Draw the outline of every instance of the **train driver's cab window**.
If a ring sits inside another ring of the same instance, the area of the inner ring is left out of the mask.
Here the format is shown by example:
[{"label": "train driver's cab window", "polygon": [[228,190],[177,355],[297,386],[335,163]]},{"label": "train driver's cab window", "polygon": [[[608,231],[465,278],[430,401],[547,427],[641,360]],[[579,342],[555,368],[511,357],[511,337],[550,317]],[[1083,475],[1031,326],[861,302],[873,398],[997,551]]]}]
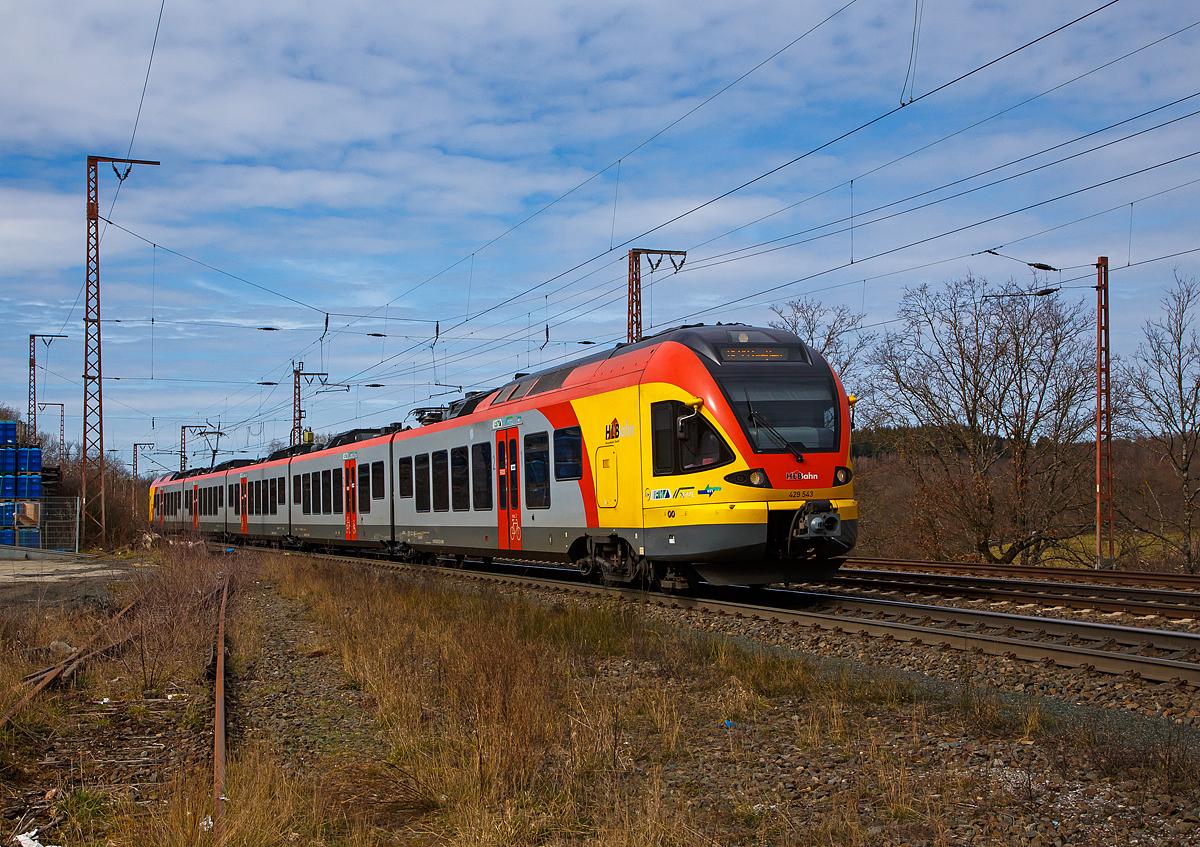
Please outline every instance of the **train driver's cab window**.
[{"label": "train driver's cab window", "polygon": [[653,459],[653,471],[655,475],[691,473],[721,466],[734,460],[733,452],[700,410],[695,410],[678,401],[664,401],[651,404]]},{"label": "train driver's cab window", "polygon": [[784,379],[756,376],[727,376],[720,380],[733,409],[756,452],[831,452],[839,449],[839,423],[837,395],[831,378]]}]

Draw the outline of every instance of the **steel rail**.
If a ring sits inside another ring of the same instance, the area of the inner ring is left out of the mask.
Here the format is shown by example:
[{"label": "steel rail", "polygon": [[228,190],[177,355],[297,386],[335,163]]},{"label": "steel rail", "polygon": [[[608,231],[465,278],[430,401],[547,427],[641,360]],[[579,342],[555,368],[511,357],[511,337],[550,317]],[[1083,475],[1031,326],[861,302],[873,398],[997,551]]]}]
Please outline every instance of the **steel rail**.
[{"label": "steel rail", "polygon": [[896,591],[916,591],[924,593],[943,593],[976,599],[1000,599],[1045,605],[1056,604],[1106,611],[1180,618],[1200,617],[1200,593],[1128,587],[1010,580],[945,574],[902,573],[862,570],[842,570],[825,584],[830,585]]},{"label": "steel rail", "polygon": [[225,616],[228,593],[229,580],[227,576],[223,584],[216,640],[216,662],[214,736],[213,829],[214,843],[223,844],[224,822],[224,802],[226,751],[226,709],[224,685],[225,669]]},{"label": "steel rail", "polygon": [[1128,648],[1153,649],[1175,652],[1193,651],[1200,657],[1200,634],[1069,619],[1048,618],[1039,616],[913,603],[898,601],[801,592],[778,592],[814,601],[824,608],[838,610],[849,609],[859,614],[915,617],[949,626],[965,625],[990,628],[1010,632],[1023,631],[1040,637],[1046,636],[1121,645]]},{"label": "steel rail", "polygon": [[112,618],[107,621],[82,645],[56,665],[42,673],[40,680],[22,699],[0,718],[0,727],[4,726],[13,716],[66,670],[68,666],[75,667],[85,652],[108,627],[127,613],[142,598],[138,597],[132,601]]},{"label": "steel rail", "polygon": [[862,569],[916,571],[944,574],[986,574],[1002,578],[1021,577],[1036,579],[1052,578],[1074,583],[1167,588],[1200,591],[1200,575],[1155,573],[1151,572],[1097,570],[1089,568],[1076,568],[1041,566],[1028,566],[982,563],[938,562],[873,558],[849,558],[845,563],[852,568]]},{"label": "steel rail", "polygon": [[[551,587],[599,595],[616,593],[638,602],[790,624],[828,631],[891,638],[918,646],[928,643],[951,648],[1089,670],[1114,675],[1130,675],[1157,682],[1169,682],[1200,687],[1200,664],[1190,662],[996,635],[818,612],[809,612],[703,598],[663,595],[632,589],[606,587],[544,579],[457,571],[468,578],[541,587]],[[975,612],[955,608],[913,605],[890,601],[867,601],[922,612],[961,612],[1010,620],[1023,618],[1041,629],[1065,625],[1078,631],[1089,625],[1085,622],[1039,618],[1001,613]],[[1090,624],[1111,631],[1123,630],[1164,636],[1189,648],[1200,646],[1200,636],[1193,636],[1194,642],[1187,639],[1188,634],[1099,624]],[[828,594],[829,599],[841,602],[849,598]]]},{"label": "steel rail", "polygon": [[[801,597],[864,613],[900,612],[931,618],[942,614],[946,623],[956,625],[965,620],[981,627],[1004,625],[1005,634],[997,635],[901,622],[704,598],[660,594],[637,589],[608,587],[575,581],[373,560],[370,564],[396,570],[423,572],[434,571],[482,583],[507,584],[602,596],[620,596],[632,602],[761,620],[768,620],[816,630],[889,638],[916,646],[931,645],[1104,673],[1200,687],[1200,663],[1013,637],[1019,625],[1035,636],[1051,635],[1086,640],[1183,653],[1194,651],[1200,656],[1200,635],[1143,628],[899,602],[797,592],[772,591],[767,593]],[[330,555],[324,557],[362,563],[363,559]]]}]

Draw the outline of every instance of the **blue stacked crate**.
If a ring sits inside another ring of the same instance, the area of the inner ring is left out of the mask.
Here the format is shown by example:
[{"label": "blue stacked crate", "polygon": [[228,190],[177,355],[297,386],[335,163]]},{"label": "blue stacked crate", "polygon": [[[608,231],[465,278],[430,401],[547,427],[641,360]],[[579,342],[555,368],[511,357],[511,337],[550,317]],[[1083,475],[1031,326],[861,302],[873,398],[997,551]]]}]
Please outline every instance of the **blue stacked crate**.
[{"label": "blue stacked crate", "polygon": [[41,458],[41,447],[24,447],[17,449],[16,506],[15,522],[17,530],[17,544],[23,547],[40,548]]},{"label": "blue stacked crate", "polygon": [[0,421],[0,545],[13,545],[17,543],[15,508],[18,457],[17,442],[17,423],[13,421]]}]

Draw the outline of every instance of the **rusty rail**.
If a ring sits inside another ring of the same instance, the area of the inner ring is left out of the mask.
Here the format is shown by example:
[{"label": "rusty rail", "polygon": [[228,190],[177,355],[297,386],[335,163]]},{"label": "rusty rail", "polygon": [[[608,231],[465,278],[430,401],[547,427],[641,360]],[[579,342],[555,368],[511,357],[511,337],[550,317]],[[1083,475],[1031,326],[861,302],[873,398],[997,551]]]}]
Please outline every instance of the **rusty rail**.
[{"label": "rusty rail", "polygon": [[225,670],[225,616],[229,581],[227,576],[222,591],[221,603],[218,621],[216,648],[215,706],[214,729],[214,788],[213,831],[215,844],[222,843],[224,827],[224,816],[223,812],[225,780],[226,748],[226,710],[224,684]]},{"label": "rusty rail", "polygon": [[59,663],[45,671],[36,685],[16,704],[0,718],[0,729],[4,726],[13,716],[66,670],[68,666],[75,667],[84,655],[86,651],[108,627],[127,613],[142,598],[136,598],[102,626],[84,643]]}]

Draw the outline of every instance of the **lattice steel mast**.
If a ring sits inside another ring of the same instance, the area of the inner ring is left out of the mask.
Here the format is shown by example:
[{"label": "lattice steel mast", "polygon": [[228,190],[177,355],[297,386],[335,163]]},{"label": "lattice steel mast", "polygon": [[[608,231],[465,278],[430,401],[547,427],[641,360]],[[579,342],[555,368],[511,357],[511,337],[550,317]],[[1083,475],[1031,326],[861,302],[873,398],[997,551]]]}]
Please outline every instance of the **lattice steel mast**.
[{"label": "lattice steel mast", "polygon": [[83,435],[81,447],[82,493],[84,513],[84,534],[91,525],[98,531],[101,544],[105,541],[104,466],[101,348],[99,247],[98,162],[114,163],[160,165],[157,161],[87,156],[87,237],[84,380]]}]

